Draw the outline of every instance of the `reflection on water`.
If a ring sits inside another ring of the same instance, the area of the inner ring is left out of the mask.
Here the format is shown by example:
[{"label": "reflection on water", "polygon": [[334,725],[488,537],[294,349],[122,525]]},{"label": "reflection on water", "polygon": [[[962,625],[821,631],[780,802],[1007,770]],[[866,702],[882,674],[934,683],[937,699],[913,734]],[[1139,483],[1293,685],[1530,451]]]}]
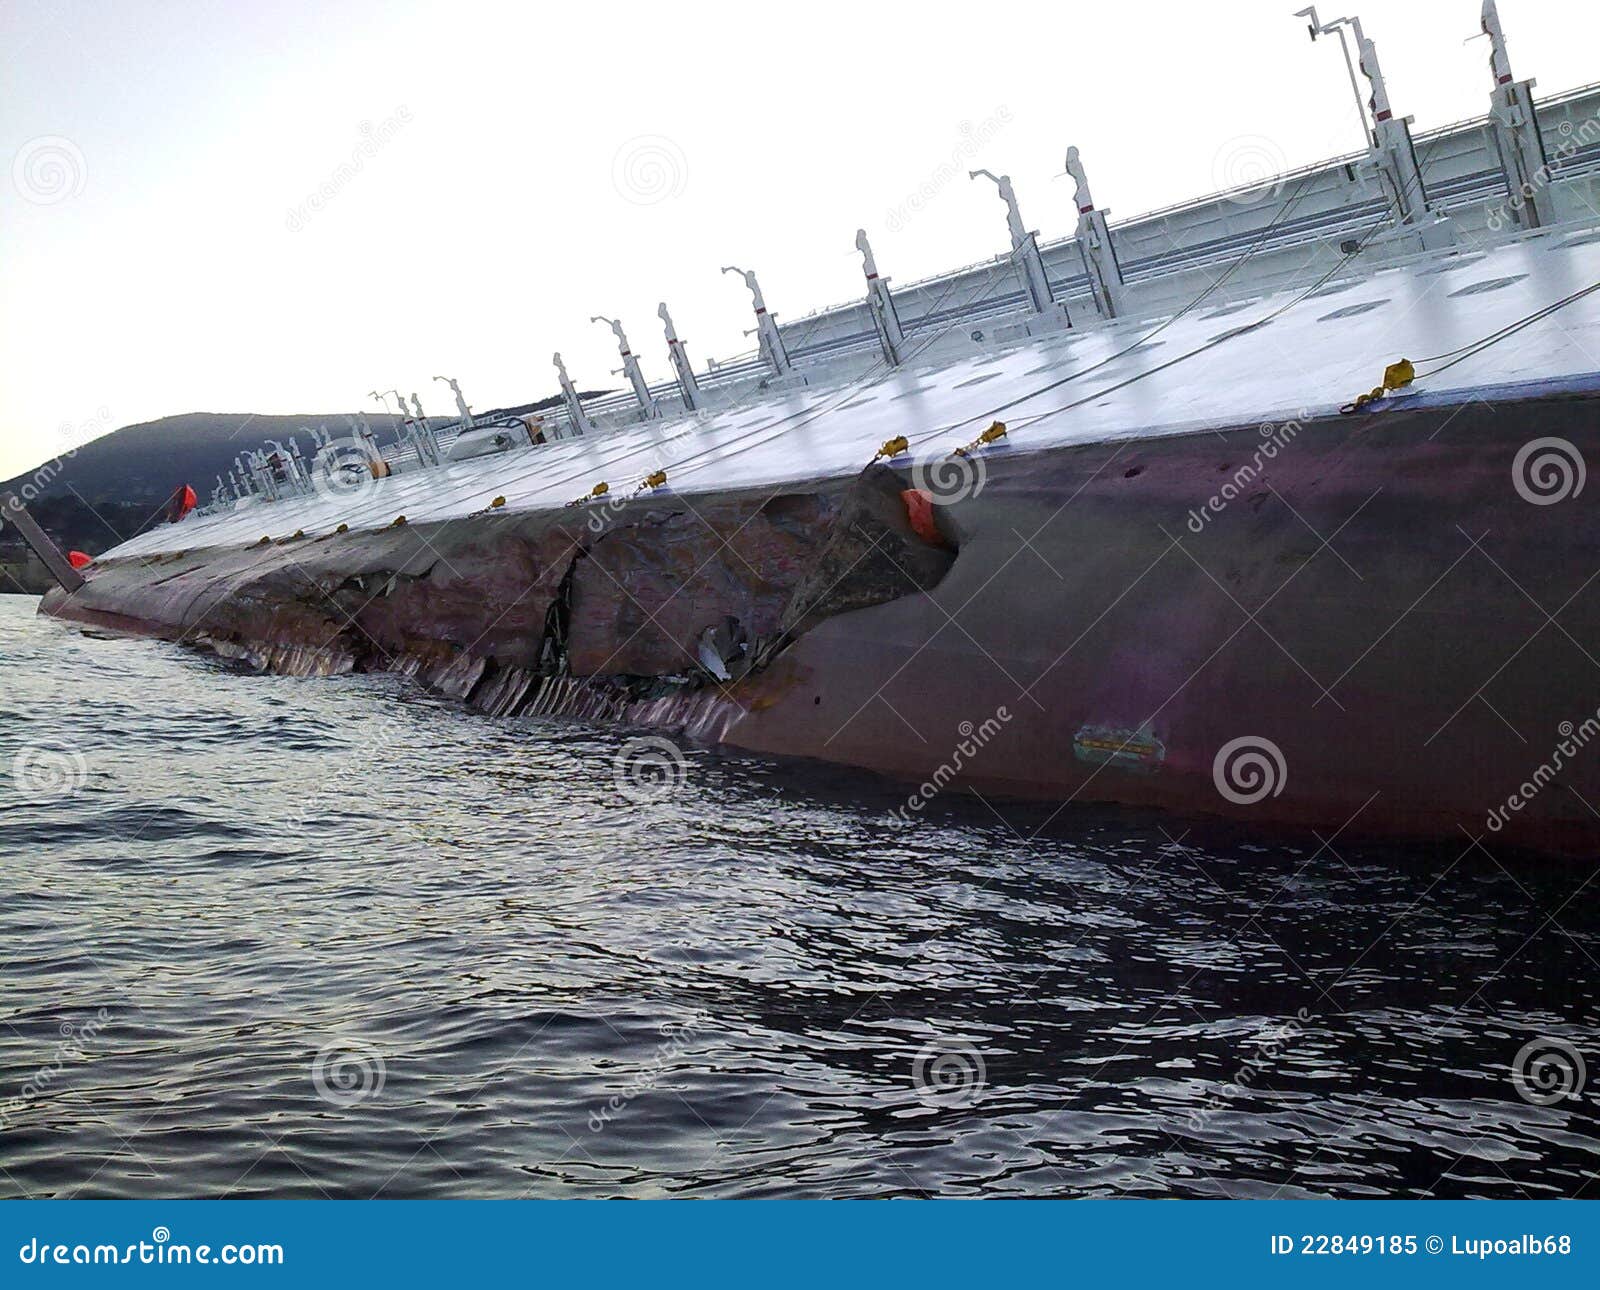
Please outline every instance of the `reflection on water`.
[{"label": "reflection on water", "polygon": [[309,680],[246,676],[168,644],[90,638],[32,615],[34,601],[0,596],[0,1193],[11,1195],[1182,1195],[1573,1195],[1600,1164],[1596,1088],[1540,1106],[1518,1094],[1511,1065],[1530,1040],[1571,1042],[1598,1066],[1597,921],[1590,866],[1519,863],[1462,845],[1424,851],[1255,839],[1158,817],[1069,811],[1033,837],[1049,811],[940,799],[910,831],[885,826],[895,788],[839,771],[726,758],[695,750],[655,800],[614,776],[628,734],[535,720],[491,721],[386,677]]}]

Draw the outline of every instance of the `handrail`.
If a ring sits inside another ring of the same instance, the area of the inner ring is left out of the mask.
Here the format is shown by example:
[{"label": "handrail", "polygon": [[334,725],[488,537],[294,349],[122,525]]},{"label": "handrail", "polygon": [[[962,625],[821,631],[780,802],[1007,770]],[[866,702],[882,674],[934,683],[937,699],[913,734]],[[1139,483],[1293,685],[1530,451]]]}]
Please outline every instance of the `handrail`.
[{"label": "handrail", "polygon": [[[1243,184],[1147,211],[1109,225],[1113,230],[1130,231],[1141,225],[1179,214],[1226,202],[1230,198],[1266,187],[1280,187],[1306,177],[1353,164],[1365,158],[1366,151],[1343,154],[1299,167],[1256,183]],[[913,281],[896,288],[896,296],[902,298],[929,287],[943,285],[951,280],[1008,257],[1001,255]],[[1488,123],[1486,114],[1431,127],[1415,136],[1419,142],[1428,142],[1454,135],[1463,135]],[[1600,93],[1600,81],[1536,100],[1536,109],[1560,106]],[[798,316],[784,325],[789,327],[855,307],[859,300],[819,308]],[[1076,241],[1075,233],[1040,242],[1041,251],[1068,245]]]}]

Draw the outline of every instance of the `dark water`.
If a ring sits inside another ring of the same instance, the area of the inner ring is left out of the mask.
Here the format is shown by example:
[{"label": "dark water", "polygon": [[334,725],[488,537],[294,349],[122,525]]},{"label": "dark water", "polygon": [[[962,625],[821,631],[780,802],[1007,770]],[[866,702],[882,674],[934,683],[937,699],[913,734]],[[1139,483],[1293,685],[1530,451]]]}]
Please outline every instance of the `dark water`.
[{"label": "dark water", "polygon": [[533,720],[491,721],[384,677],[308,680],[247,676],[166,644],[92,639],[32,616],[34,602],[0,596],[0,1193],[55,1196],[1066,1195],[1565,1195],[1598,1193],[1597,1072],[1580,1096],[1538,1106],[1520,1096],[1510,1069],[1527,1042],[1565,1039],[1600,1066],[1600,944],[1593,867],[1514,863],[1462,845],[1408,852],[1344,842],[1248,841],[1163,818],[1072,814],[1032,837],[1047,812],[939,801],[932,823],[898,833],[882,822],[901,795],[872,780],[688,752],[683,780],[640,806],[619,794],[613,768],[628,735]]}]

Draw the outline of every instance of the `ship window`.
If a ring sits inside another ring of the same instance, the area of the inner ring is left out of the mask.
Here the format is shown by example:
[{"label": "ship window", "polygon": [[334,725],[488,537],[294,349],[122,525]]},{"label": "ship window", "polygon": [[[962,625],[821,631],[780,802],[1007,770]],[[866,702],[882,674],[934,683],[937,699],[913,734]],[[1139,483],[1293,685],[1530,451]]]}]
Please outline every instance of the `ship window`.
[{"label": "ship window", "polygon": [[1485,293],[1501,289],[1523,280],[1527,277],[1526,273],[1477,282],[1464,287],[1450,293],[1451,298]]},{"label": "ship window", "polygon": [[1321,298],[1341,293],[1357,285],[1354,281],[1332,283],[1310,293],[1307,298]]},{"label": "ship window", "polygon": [[1348,306],[1333,311],[1321,317],[1317,321],[1324,322],[1356,316],[1376,309],[1391,302],[1388,298],[1365,302]]},{"label": "ship window", "polygon": [[1571,238],[1559,244],[1562,249],[1589,245],[1600,241],[1600,232],[1592,232]]},{"label": "ship window", "polygon": [[1222,306],[1203,316],[1208,319],[1214,319],[1228,316],[1234,314],[1250,307],[1257,301],[1253,299]]},{"label": "ship window", "polygon": [[841,406],[837,411],[847,410],[863,406],[874,401],[875,396],[869,395],[854,400]]},{"label": "ship window", "polygon": [[996,378],[1002,374],[999,372],[991,372],[982,374],[957,383],[953,388],[958,389],[977,385]]}]

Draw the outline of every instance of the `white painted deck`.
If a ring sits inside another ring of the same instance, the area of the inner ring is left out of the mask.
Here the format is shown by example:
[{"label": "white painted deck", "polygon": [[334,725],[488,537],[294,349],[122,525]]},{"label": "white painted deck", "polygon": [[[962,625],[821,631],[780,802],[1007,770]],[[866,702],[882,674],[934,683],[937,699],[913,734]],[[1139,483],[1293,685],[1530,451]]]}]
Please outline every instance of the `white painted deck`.
[{"label": "white painted deck", "polygon": [[[412,524],[461,518],[504,496],[508,512],[557,508],[606,481],[614,498],[630,493],[652,471],[664,469],[675,492],[702,492],[856,473],[894,435],[909,438],[914,460],[926,460],[970,441],[997,416],[1013,427],[1005,452],[1326,415],[1380,381],[1385,365],[1403,356],[1415,360],[1457,349],[1600,280],[1600,231],[1567,226],[1480,249],[1459,249],[1330,283],[1265,326],[1224,341],[1163,371],[1154,370],[1291,302],[1321,273],[1309,269],[1300,285],[1251,299],[1209,304],[1164,327],[1146,346],[1096,367],[1162,325],[1161,319],[1096,325],[937,365],[875,371],[846,382],[760,398],[722,412],[671,419],[376,481],[351,495],[245,503],[148,532],[106,554],[113,559],[330,532],[342,522],[354,530],[383,528],[403,513]],[[1424,398],[1466,397],[1485,388],[1537,381],[1570,382],[1600,376],[1600,298],[1597,292],[1415,387]],[[1106,398],[1059,412],[1102,389]],[[1113,390],[1141,372],[1149,377]]]}]

